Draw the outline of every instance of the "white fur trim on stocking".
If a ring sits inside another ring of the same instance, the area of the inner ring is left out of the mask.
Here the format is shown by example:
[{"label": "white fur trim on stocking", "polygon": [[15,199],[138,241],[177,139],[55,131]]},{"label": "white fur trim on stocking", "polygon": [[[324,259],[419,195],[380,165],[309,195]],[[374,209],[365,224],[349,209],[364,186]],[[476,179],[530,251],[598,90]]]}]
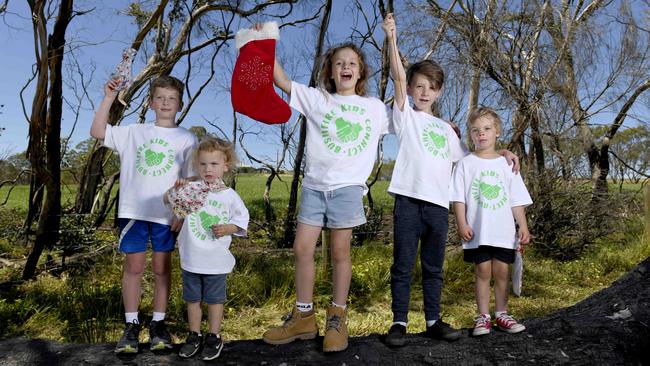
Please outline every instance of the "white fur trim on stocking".
[{"label": "white fur trim on stocking", "polygon": [[279,40],[279,28],[276,22],[267,22],[263,24],[262,29],[258,31],[251,28],[240,29],[236,34],[235,38],[236,44],[236,48],[239,49],[249,42],[257,40],[272,39]]}]

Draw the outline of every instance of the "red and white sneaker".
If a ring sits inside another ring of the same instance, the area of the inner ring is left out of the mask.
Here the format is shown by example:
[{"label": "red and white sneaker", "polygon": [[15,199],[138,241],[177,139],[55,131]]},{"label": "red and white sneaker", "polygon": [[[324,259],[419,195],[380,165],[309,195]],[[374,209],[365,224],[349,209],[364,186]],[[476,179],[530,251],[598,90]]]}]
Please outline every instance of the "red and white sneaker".
[{"label": "red and white sneaker", "polygon": [[507,313],[503,313],[496,317],[496,324],[498,328],[506,332],[511,334],[518,333],[526,329],[526,328],[523,324],[519,323],[509,315]]},{"label": "red and white sneaker", "polygon": [[474,328],[472,334],[474,336],[479,336],[489,334],[491,330],[491,320],[489,314],[479,314],[475,320]]}]

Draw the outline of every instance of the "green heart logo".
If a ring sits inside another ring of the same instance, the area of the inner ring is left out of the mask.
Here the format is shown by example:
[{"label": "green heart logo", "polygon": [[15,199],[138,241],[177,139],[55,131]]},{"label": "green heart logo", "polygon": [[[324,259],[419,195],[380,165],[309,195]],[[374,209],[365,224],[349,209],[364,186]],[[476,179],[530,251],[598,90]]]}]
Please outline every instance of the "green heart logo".
[{"label": "green heart logo", "polygon": [[216,225],[220,223],[220,221],[221,221],[219,216],[212,216],[207,213],[203,211],[202,210],[199,214],[200,222],[201,220],[201,225],[206,232],[212,232],[212,228],[211,230],[212,225]]},{"label": "green heart logo", "polygon": [[445,136],[443,135],[436,134],[435,132],[431,131],[429,133],[429,137],[437,149],[441,149],[445,146],[446,140]]},{"label": "green heart logo", "polygon": [[163,152],[156,153],[156,152],[150,149],[146,149],[148,150],[145,150],[145,161],[147,165],[147,166],[151,167],[159,165],[163,160],[164,156],[165,156]]},{"label": "green heart logo", "polygon": [[360,124],[347,121],[342,118],[338,118],[335,122],[336,127],[337,131],[336,133],[338,138],[341,142],[346,143],[354,141],[358,138],[362,128]]},{"label": "green heart logo", "polygon": [[480,184],[480,190],[483,197],[489,200],[492,200],[498,197],[501,188],[497,185],[490,185],[486,183],[482,182]]}]

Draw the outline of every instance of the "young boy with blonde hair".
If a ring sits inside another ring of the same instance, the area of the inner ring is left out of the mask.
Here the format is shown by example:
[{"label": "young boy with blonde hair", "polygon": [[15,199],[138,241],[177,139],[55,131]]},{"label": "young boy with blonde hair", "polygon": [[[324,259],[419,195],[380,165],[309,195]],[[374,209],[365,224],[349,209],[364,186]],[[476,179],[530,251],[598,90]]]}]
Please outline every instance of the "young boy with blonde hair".
[{"label": "young boy with blonde hair", "polygon": [[141,296],[141,282],[146,263],[146,253],[149,242],[153,250],[151,266],[154,276],[153,315],[149,330],[152,350],[172,348],[172,342],[164,322],[171,284],[171,253],[176,245],[172,231],[178,231],[181,223],[174,221],[172,212],[163,205],[163,195],[167,188],[175,183],[178,178],[190,175],[190,157],[197,140],[194,134],[176,124],[176,115],[182,107],[183,83],[175,77],[161,76],[150,84],[149,108],[155,113],[155,122],[151,123],[116,126],[109,124],[109,111],[118,93],[119,78],[109,79],[104,88],[105,95],[94,117],[90,132],[92,137],[102,140],[104,146],[118,152],[120,159],[120,181],[118,214],[120,233],[119,243],[120,251],[125,253],[122,282],[122,292],[125,310],[125,330],[115,349],[119,353],[138,353],[140,326],[138,312]]}]

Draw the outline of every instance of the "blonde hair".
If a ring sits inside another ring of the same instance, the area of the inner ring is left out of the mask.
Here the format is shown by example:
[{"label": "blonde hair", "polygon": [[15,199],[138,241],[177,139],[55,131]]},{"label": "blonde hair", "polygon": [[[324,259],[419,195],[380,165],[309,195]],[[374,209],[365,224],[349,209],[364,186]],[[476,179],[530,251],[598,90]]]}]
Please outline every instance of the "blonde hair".
[{"label": "blonde hair", "polygon": [[153,98],[156,88],[167,88],[175,90],[178,92],[180,104],[182,108],[183,103],[182,99],[184,90],[184,83],[180,80],[172,76],[166,75],[155,78],[151,83],[149,91],[149,97],[150,101]]},{"label": "blonde hair", "polygon": [[357,54],[359,61],[359,78],[355,86],[355,93],[360,96],[366,96],[367,92],[367,85],[369,72],[363,51],[358,47],[352,43],[345,43],[328,50],[323,57],[323,61],[319,75],[319,86],[331,94],[336,92],[336,86],[332,77],[332,62],[333,58],[337,52],[346,48],[351,50]]},{"label": "blonde hair", "polygon": [[491,118],[493,122],[498,134],[502,134],[502,121],[501,119],[494,109],[484,106],[480,106],[471,112],[468,118],[468,130],[470,129],[474,122],[483,117],[487,117]]},{"label": "blonde hair", "polygon": [[218,151],[223,152],[226,157],[226,163],[230,171],[234,169],[238,163],[238,160],[235,149],[235,145],[227,140],[214,137],[207,137],[202,140],[194,151],[192,157],[193,166],[198,170],[198,159],[201,152],[209,153]]}]

